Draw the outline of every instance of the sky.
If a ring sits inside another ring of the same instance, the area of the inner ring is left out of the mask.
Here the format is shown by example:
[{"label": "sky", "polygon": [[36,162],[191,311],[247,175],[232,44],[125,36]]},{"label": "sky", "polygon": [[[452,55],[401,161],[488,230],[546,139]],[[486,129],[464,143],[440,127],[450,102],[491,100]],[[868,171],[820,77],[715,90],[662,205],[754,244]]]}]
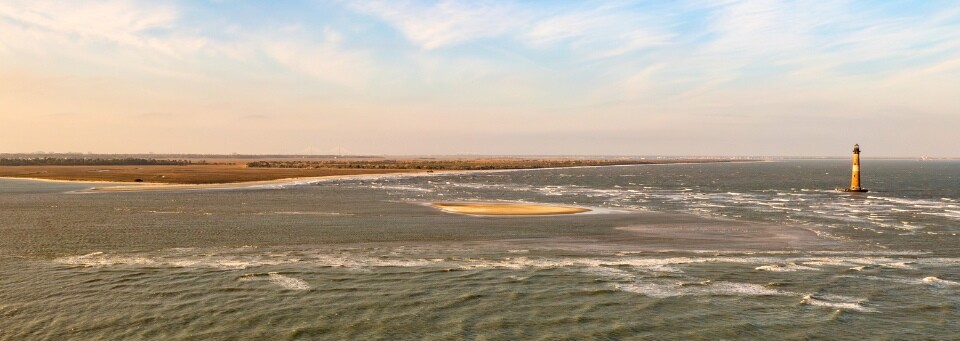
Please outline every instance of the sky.
[{"label": "sky", "polygon": [[960,157],[960,4],[956,1],[788,1],[766,0],[730,1],[334,1],[82,1],[0,0],[0,152],[189,153],[377,154],[588,155],[728,155],[843,156],[858,142],[865,156]]}]

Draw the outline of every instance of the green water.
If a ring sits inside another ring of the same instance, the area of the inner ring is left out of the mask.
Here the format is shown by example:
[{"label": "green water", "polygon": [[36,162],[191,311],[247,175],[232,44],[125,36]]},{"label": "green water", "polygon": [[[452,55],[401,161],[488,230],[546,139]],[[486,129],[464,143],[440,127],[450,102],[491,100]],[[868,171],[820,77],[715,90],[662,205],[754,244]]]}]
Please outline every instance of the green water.
[{"label": "green water", "polygon": [[[184,192],[76,193],[90,186],[0,179],[0,339],[215,339],[772,339],[954,339],[960,334],[960,162],[864,161],[864,186],[873,190],[865,195],[838,194],[830,190],[846,181],[848,163],[839,160],[762,163],[611,167],[500,172],[334,181],[269,188]],[[577,205],[594,208],[593,214],[547,217],[477,217],[442,213],[423,204],[438,201],[522,201]]]}]

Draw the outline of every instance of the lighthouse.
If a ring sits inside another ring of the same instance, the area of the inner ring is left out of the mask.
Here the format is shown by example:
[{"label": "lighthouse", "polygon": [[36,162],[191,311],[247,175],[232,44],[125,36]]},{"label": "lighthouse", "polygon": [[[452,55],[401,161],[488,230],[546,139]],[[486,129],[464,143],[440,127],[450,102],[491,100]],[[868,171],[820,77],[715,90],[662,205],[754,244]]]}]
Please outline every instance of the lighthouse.
[{"label": "lighthouse", "polygon": [[868,190],[861,188],[860,171],[860,149],[858,144],[855,144],[853,151],[852,160],[852,168],[851,183],[849,188],[838,188],[839,191],[848,192],[867,192]]}]

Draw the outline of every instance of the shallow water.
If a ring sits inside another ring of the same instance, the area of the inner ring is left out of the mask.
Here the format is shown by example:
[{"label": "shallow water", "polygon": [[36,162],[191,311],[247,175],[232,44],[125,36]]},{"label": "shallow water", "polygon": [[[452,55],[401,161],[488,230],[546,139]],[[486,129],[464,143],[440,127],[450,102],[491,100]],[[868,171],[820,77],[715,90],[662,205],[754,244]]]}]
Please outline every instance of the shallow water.
[{"label": "shallow water", "polygon": [[[82,193],[89,185],[0,179],[0,339],[535,339],[634,338],[675,339],[810,338],[951,339],[960,334],[960,162],[863,160],[865,195],[832,192],[849,180],[847,160],[819,160],[724,164],[655,165],[497,172],[332,181],[257,189],[174,192]],[[479,217],[442,213],[423,204],[431,201],[538,201],[595,208],[593,214],[544,217]]]}]

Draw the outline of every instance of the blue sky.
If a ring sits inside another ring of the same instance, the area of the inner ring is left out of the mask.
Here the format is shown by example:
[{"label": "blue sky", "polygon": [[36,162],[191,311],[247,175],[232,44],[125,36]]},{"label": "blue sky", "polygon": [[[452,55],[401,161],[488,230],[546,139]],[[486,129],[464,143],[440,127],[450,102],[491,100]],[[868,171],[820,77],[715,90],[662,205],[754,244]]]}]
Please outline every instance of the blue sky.
[{"label": "blue sky", "polygon": [[865,156],[960,156],[960,5],[954,1],[236,1],[77,1],[63,2],[0,0],[0,125],[9,132],[0,136],[0,151],[323,153],[337,150],[367,154],[565,154],[692,155],[844,155],[855,141],[864,146]]}]

